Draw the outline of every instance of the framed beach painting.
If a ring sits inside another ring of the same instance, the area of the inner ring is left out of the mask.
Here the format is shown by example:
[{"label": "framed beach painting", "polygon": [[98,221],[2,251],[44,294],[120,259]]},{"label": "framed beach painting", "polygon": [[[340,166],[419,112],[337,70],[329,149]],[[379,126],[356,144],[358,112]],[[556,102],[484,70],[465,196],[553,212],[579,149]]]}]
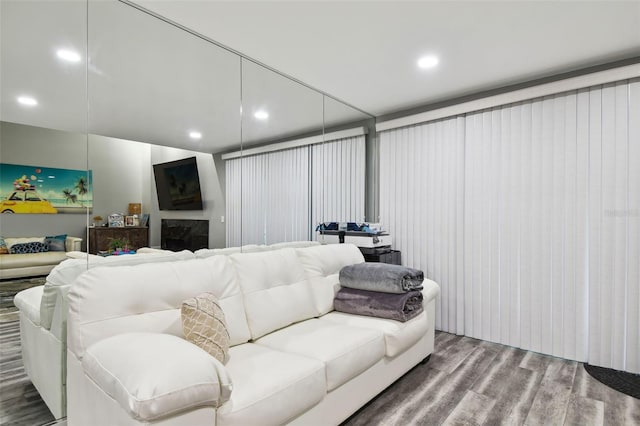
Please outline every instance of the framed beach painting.
[{"label": "framed beach painting", "polygon": [[84,214],[93,208],[93,195],[91,186],[92,176],[92,171],[0,163],[0,213],[31,214],[46,214],[77,213]]}]

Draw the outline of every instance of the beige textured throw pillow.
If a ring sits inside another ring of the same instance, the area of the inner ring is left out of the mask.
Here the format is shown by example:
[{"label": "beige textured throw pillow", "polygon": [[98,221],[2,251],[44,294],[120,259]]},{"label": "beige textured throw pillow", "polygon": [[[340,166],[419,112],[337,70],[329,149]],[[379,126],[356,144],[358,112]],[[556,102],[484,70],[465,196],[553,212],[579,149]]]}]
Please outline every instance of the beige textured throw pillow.
[{"label": "beige textured throw pillow", "polygon": [[183,330],[186,340],[198,346],[206,351],[221,362],[225,363],[228,355],[230,338],[226,325],[224,313],[220,307],[216,297],[211,293],[206,292],[187,300],[182,303],[181,313]]}]

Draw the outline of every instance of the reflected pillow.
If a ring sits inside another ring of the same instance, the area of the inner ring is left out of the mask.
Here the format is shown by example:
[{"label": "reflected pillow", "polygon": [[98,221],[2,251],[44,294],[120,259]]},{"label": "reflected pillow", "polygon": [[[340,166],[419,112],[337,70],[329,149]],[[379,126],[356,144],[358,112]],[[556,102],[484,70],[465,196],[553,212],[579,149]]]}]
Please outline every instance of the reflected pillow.
[{"label": "reflected pillow", "polygon": [[62,234],[64,235],[50,236],[45,237],[44,243],[48,246],[48,251],[66,251],[65,242],[66,242],[67,234]]},{"label": "reflected pillow", "polygon": [[27,243],[16,244],[12,245],[10,250],[11,254],[25,254],[45,252],[49,251],[48,247],[45,243],[39,242],[31,242]]},{"label": "reflected pillow", "polygon": [[9,252],[9,250],[5,241],[4,239],[5,238],[0,236],[0,254],[8,254]]}]

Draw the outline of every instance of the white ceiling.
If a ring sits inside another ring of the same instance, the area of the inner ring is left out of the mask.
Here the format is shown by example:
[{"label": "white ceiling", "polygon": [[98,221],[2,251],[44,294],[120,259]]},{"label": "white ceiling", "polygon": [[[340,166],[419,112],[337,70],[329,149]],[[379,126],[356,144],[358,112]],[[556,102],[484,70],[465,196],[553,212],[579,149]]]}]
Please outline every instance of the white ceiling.
[{"label": "white ceiling", "polygon": [[[640,1],[339,1],[249,1],[133,0],[138,4],[372,114],[379,115],[590,66],[640,55]],[[418,70],[416,60],[424,54],[437,54],[441,64],[432,70]]]},{"label": "white ceiling", "polygon": [[[640,56],[640,1],[471,2],[293,1],[217,1],[134,0],[139,5],[376,116],[489,89],[619,59]],[[346,125],[367,117],[363,114],[229,52],[121,2],[100,0],[1,0],[0,120],[68,131],[95,134],[207,152],[223,152],[254,144],[321,131],[323,127]],[[71,48],[83,54],[80,63],[70,64],[57,60],[55,53],[60,47]],[[438,68],[420,71],[415,65],[419,56],[431,53],[441,57]],[[38,98],[39,106],[31,108],[16,104],[16,97],[28,93]],[[270,112],[268,120],[256,120],[252,114],[261,108]],[[192,129],[202,132],[202,139],[194,142],[187,135]]]},{"label": "white ceiling", "polygon": [[[0,120],[79,133],[87,133],[205,152],[224,152],[244,146],[319,132],[325,127],[335,126],[368,118],[361,113],[322,96],[317,92],[185,31],[119,1],[91,0],[87,2],[71,0],[48,0],[26,1],[2,0],[0,34],[1,51],[0,72]],[[78,52],[80,59],[77,63],[62,62],[55,54],[60,47]],[[37,106],[27,107],[15,101],[26,94],[38,100]],[[261,109],[270,115],[265,121],[253,116]],[[189,138],[190,131],[199,131],[203,137],[197,141]]]}]

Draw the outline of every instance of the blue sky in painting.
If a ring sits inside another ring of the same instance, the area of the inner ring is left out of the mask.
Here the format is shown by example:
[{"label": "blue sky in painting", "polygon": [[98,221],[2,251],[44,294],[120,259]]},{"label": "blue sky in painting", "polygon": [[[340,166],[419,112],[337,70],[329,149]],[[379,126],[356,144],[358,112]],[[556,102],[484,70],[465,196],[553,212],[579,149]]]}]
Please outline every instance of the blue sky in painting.
[{"label": "blue sky in painting", "polygon": [[[25,175],[35,187],[40,196],[48,200],[55,206],[72,206],[64,200],[63,189],[71,190],[74,194],[79,194],[75,187],[80,177],[85,177],[90,183],[92,180],[92,171],[65,169],[36,166],[7,164],[3,162],[0,166],[0,198],[8,197],[14,190],[14,181]],[[89,192],[78,199],[82,201],[82,205],[86,207],[92,205],[93,196],[91,187],[89,187]],[[77,202],[76,206],[81,206]]]}]

